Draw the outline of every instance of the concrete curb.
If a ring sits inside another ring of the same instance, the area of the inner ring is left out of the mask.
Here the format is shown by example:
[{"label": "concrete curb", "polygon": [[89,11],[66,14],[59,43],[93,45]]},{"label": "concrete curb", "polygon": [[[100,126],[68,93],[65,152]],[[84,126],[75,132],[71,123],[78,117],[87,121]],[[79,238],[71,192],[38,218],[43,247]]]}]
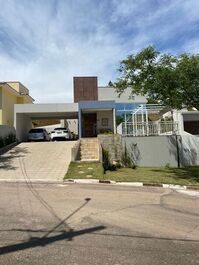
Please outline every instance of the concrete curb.
[{"label": "concrete curb", "polygon": [[120,186],[140,187],[159,187],[167,189],[182,190],[192,190],[199,191],[199,186],[195,186],[189,185],[190,186],[185,186],[170,184],[163,184],[135,182],[118,182],[110,180],[89,179],[66,179],[62,180],[40,179],[29,180],[21,179],[14,179],[16,180],[10,179],[0,179],[0,184],[3,183],[25,183],[30,182],[34,184],[68,184],[72,183],[76,184],[110,184]]},{"label": "concrete curb", "polygon": [[185,186],[170,184],[165,184],[151,183],[133,182],[118,182],[110,180],[106,180],[90,179],[65,179],[64,182],[66,183],[70,183],[89,184],[108,184],[124,186],[141,187],[160,187],[169,189],[180,190],[199,190],[199,186]]}]

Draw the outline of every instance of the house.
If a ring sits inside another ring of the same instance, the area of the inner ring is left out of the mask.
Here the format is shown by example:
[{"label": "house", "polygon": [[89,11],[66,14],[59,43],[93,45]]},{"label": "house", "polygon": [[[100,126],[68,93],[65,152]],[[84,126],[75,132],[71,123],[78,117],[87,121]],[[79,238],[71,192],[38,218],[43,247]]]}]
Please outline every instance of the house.
[{"label": "house", "polygon": [[19,104],[15,105],[14,123],[15,125],[17,138],[22,141],[26,140],[28,132],[32,126],[34,120],[45,119],[62,119],[66,120],[70,128],[70,120],[74,120],[71,123],[78,125],[78,133],[80,138],[85,137],[95,137],[99,134],[104,133],[117,133],[116,122],[116,116],[118,111],[137,108],[141,104],[146,104],[147,99],[143,96],[135,96],[130,99],[130,89],[127,89],[119,98],[113,87],[104,87],[98,86],[98,81],[97,77],[74,77],[73,81],[74,103],[44,104]]},{"label": "house", "polygon": [[138,95],[131,96],[131,89],[127,88],[119,98],[113,87],[104,87],[98,86],[97,77],[74,77],[73,83],[74,103],[34,104],[15,104],[14,111],[14,123],[17,139],[21,141],[26,141],[29,130],[33,127],[34,121],[49,119],[65,120],[69,127],[75,124],[80,139],[72,153],[73,160],[81,149],[81,161],[88,160],[99,159],[99,142],[103,149],[108,151],[110,155],[111,161],[119,161],[125,149],[133,156],[133,158],[138,166],[164,166],[168,165],[173,167],[199,164],[199,156],[198,152],[199,138],[191,134],[187,134],[184,130],[189,126],[189,132],[194,125],[188,121],[199,121],[197,113],[170,110],[162,106],[154,104],[147,104],[147,100],[144,96]]},{"label": "house", "polygon": [[9,81],[10,82],[0,82],[0,125],[14,126],[14,105],[17,104],[31,104],[35,101],[34,100],[29,94],[29,90],[21,83],[17,81],[13,82]]}]

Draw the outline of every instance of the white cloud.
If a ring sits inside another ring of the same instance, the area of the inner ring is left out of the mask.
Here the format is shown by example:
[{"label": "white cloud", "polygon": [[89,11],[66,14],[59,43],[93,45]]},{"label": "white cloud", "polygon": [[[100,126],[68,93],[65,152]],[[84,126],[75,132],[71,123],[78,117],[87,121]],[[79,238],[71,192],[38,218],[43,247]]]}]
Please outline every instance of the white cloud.
[{"label": "white cloud", "polygon": [[[76,75],[97,75],[99,79],[99,84],[104,85],[110,80],[115,78],[115,71],[118,67],[118,62],[128,54],[137,51],[150,44],[165,43],[165,45],[179,33],[188,28],[191,32],[199,19],[198,10],[199,4],[198,0],[112,0],[108,1],[78,0],[71,1],[59,0],[0,0],[1,11],[0,16],[0,80],[19,80],[26,85],[37,102],[61,102],[72,101],[72,77]],[[186,36],[181,45],[189,50],[197,49],[197,37],[193,44],[190,39],[186,40]],[[172,50],[168,45],[164,49]]]},{"label": "white cloud", "polygon": [[184,46],[184,52],[189,52],[197,54],[199,54],[199,38],[195,38],[197,39],[193,39],[187,42]]},{"label": "white cloud", "polygon": [[[199,0],[130,0],[113,0],[114,6],[114,11],[112,15],[112,20],[120,22],[124,20],[129,31],[136,32],[133,37],[132,42],[134,45],[134,49],[137,50],[141,48],[145,45],[161,43],[166,44],[176,38],[176,43],[179,42],[178,37],[177,37],[180,33],[184,34],[182,41],[186,42],[188,37],[186,31],[192,32],[198,27],[199,15]],[[180,51],[182,43],[179,43],[178,50]],[[176,51],[176,47],[173,47],[173,51],[177,52]],[[172,47],[171,46],[169,50],[172,51]],[[171,45],[175,46],[174,43]],[[169,47],[166,47],[165,50]]]},{"label": "white cloud", "polygon": [[[10,12],[10,17],[2,14],[0,20],[4,22],[0,25],[0,30],[6,30],[6,40],[9,44],[11,40],[17,43],[10,51],[1,46],[0,51],[1,64],[0,67],[0,80],[19,80],[29,87],[32,95],[39,102],[64,102],[72,100],[72,77],[75,75],[98,75],[100,83],[107,83],[113,76],[114,67],[124,55],[122,47],[117,38],[108,28],[103,22],[99,20],[95,21],[97,9],[94,9],[89,12],[85,6],[82,13],[77,11],[83,7],[79,6],[67,5],[65,1],[60,1],[55,12],[50,4],[45,6],[42,1],[33,1],[36,5],[26,5],[32,1],[22,1],[20,5],[18,1],[1,1],[3,4],[4,14]],[[100,10],[98,10],[98,15],[101,15]],[[52,1],[43,1],[49,3]],[[76,2],[82,3],[81,0]]]}]

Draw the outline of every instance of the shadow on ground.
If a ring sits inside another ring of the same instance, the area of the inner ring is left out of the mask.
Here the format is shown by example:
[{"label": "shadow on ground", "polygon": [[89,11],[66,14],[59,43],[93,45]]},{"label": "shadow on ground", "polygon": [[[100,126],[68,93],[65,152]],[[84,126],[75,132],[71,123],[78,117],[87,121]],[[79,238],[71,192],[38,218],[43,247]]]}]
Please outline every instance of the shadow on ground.
[{"label": "shadow on ground", "polygon": [[105,226],[95,226],[97,227],[93,227],[76,231],[71,230],[67,232],[65,231],[64,230],[61,234],[49,237],[44,236],[39,238],[36,237],[30,238],[30,240],[24,242],[6,246],[2,247],[0,247],[0,255],[8,254],[9,253],[18,251],[26,249],[33,248],[40,246],[45,246],[53,243],[57,241],[66,240],[66,239],[71,241],[73,238],[81,235],[91,233],[105,229]]},{"label": "shadow on ground", "polygon": [[26,147],[22,148],[23,147],[15,147],[8,152],[4,154],[0,155],[0,171],[1,169],[10,170],[15,170],[16,168],[17,167],[13,166],[13,160],[17,158],[20,158],[25,156],[25,154],[29,153]]},{"label": "shadow on ground", "polygon": [[[4,255],[10,253],[31,248],[34,248],[40,246],[45,246],[61,240],[67,240],[71,241],[75,237],[85,234],[91,233],[105,229],[106,227],[101,225],[76,231],[70,228],[70,227],[66,222],[67,220],[73,216],[78,212],[85,206],[88,204],[91,199],[92,198],[85,198],[83,204],[81,205],[69,215],[65,218],[61,220],[56,214],[53,209],[39,194],[34,188],[34,187],[31,182],[27,182],[27,186],[28,188],[33,194],[36,198],[54,217],[59,220],[59,223],[55,225],[52,229],[45,231],[45,234],[41,237],[30,237],[30,239],[24,242],[20,242],[15,244],[8,245],[3,247],[0,247],[0,255]],[[32,230],[25,230],[21,229],[17,230],[12,230],[12,229],[8,231],[18,231],[29,232]],[[64,229],[60,231],[56,230],[61,227]],[[56,235],[50,236],[49,235],[53,233],[56,233]],[[33,232],[41,232],[41,230],[36,230]],[[61,233],[62,234],[57,234],[57,233]]]}]

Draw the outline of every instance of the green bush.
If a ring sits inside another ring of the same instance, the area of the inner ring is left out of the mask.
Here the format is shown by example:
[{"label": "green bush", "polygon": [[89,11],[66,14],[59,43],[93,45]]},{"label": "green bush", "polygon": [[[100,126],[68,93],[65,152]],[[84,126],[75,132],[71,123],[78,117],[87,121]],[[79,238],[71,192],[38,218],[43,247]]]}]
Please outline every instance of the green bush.
[{"label": "green bush", "polygon": [[124,166],[130,168],[136,169],[137,166],[135,162],[132,157],[132,156],[129,152],[126,146],[126,145],[125,143],[125,148],[123,153],[122,156],[122,161]]},{"label": "green bush", "polygon": [[104,171],[110,170],[111,166],[109,155],[109,152],[106,150],[102,148],[102,155],[103,163],[104,173],[106,172]]},{"label": "green bush", "polygon": [[0,137],[0,148],[4,147],[4,141],[3,137]]},{"label": "green bush", "polygon": [[13,134],[11,133],[5,137],[0,137],[0,148],[4,147],[16,141],[16,136]]},{"label": "green bush", "polygon": [[106,150],[102,148],[102,153],[103,163],[104,173],[108,170],[112,171],[116,171],[119,167],[119,163],[113,164],[110,162],[109,152]]}]

